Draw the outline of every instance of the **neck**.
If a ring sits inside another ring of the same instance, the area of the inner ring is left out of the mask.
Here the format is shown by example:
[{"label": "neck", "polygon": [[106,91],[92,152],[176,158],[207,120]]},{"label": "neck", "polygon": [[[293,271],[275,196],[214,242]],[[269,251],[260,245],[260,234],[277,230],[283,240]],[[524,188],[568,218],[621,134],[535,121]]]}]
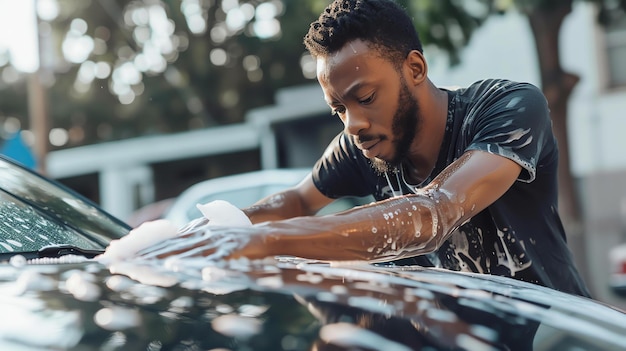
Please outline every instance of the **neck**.
[{"label": "neck", "polygon": [[411,149],[406,166],[406,172],[407,180],[413,183],[420,183],[430,175],[436,164],[441,149],[446,127],[448,107],[448,93],[439,89],[428,80],[427,86],[423,93],[418,96],[418,100],[420,103],[420,112],[422,121]]}]

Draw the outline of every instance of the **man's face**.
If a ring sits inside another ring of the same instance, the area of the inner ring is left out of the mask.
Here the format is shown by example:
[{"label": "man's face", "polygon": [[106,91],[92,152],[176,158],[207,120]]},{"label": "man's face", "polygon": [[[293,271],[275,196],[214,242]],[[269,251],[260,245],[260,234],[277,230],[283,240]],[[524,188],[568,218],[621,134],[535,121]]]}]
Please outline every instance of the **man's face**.
[{"label": "man's face", "polygon": [[382,58],[363,41],[358,40],[347,43],[342,49],[328,57],[317,58],[317,75],[327,102],[333,111],[344,123],[344,132],[354,137],[357,146],[373,163],[374,168],[380,171],[385,171],[392,167],[396,167],[406,158],[419,127],[419,109],[418,104],[401,73],[387,60]]},{"label": "man's face", "polygon": [[390,160],[385,160],[377,158],[372,159],[372,164],[374,168],[380,172],[385,172],[399,167],[401,162],[407,158],[412,143],[418,131],[419,125],[419,109],[417,100],[412,96],[404,79],[402,77],[401,82],[401,89],[398,98],[398,104],[392,122],[392,133],[394,137],[392,141],[395,146],[395,156]]}]

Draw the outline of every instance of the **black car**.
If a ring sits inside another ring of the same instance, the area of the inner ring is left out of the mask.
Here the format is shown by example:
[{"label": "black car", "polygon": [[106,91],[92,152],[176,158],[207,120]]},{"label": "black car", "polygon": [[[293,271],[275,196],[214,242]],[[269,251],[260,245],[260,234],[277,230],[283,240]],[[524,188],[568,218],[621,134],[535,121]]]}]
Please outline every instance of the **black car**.
[{"label": "black car", "polygon": [[573,350],[626,350],[626,313],[599,302],[507,278],[419,267],[399,267],[361,263],[330,264],[284,257],[253,261],[243,259],[215,262],[199,259],[186,261],[130,260],[106,266],[93,259],[109,242],[126,234],[129,228],[77,194],[2,158],[0,163],[2,223],[0,227],[2,258],[0,268],[0,350],[222,350]]}]

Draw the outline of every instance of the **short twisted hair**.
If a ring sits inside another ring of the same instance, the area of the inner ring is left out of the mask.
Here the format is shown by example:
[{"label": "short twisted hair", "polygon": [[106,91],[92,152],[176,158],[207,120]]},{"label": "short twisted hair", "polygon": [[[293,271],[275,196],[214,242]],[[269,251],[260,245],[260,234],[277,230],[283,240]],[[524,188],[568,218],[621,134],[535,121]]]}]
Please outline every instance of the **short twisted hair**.
[{"label": "short twisted hair", "polygon": [[395,64],[402,63],[410,51],[415,50],[422,52],[422,45],[417,32],[407,12],[392,0],[334,0],[321,14],[318,19],[311,24],[308,32],[304,38],[305,47],[313,57],[327,56],[341,49],[346,43],[358,39],[365,41],[383,57]]}]

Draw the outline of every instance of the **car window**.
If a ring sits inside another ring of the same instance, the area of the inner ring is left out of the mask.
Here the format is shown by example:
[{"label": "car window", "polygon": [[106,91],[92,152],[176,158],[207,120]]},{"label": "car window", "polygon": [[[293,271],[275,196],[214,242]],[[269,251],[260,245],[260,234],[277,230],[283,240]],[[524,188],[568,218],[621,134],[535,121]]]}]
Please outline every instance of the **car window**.
[{"label": "car window", "polygon": [[[37,209],[41,213],[45,213],[48,218],[55,218],[57,222],[85,235],[101,244],[105,244],[128,233],[129,227],[118,219],[108,214],[85,198],[65,187],[4,159],[0,157],[0,190],[12,198],[9,202],[20,203],[20,207],[30,206]],[[6,212],[6,216],[11,216],[10,212]],[[4,210],[9,210],[5,206]]]},{"label": "car window", "polygon": [[51,218],[47,215],[5,193],[0,192],[0,253],[12,253],[32,251],[36,251],[45,246],[57,244],[68,244],[80,247],[86,249],[103,249],[102,245],[87,238],[74,230],[59,223],[57,219]]}]

